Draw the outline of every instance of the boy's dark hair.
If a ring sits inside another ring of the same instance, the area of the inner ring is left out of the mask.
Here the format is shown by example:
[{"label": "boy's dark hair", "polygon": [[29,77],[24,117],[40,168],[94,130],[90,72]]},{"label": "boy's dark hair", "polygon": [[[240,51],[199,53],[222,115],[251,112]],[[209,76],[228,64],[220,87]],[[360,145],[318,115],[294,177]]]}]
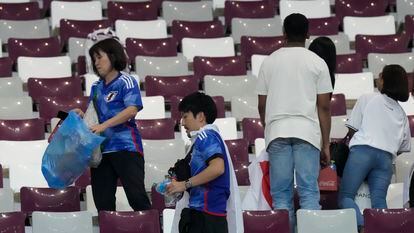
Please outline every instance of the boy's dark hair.
[{"label": "boy's dark hair", "polygon": [[324,60],[328,67],[330,75],[332,87],[334,88],[335,81],[336,59],[336,48],[334,43],[330,38],[326,37],[317,37],[309,46],[309,50],[310,50],[316,54]]},{"label": "boy's dark hair", "polygon": [[200,92],[195,92],[183,98],[181,102],[179,104],[178,108],[180,112],[192,112],[193,116],[195,117],[198,113],[203,112],[206,118],[207,125],[208,124],[212,124],[215,120],[217,116],[217,110],[216,105],[214,101],[210,96]]},{"label": "boy's dark hair", "polygon": [[306,39],[308,34],[308,30],[309,24],[308,20],[304,15],[297,13],[293,13],[288,16],[284,19],[283,26],[285,35],[288,42],[305,42]]},{"label": "boy's dark hair", "polygon": [[92,46],[89,50],[89,54],[91,58],[92,62],[92,66],[95,73],[98,74],[97,70],[95,66],[95,60],[94,55],[99,53],[101,51],[105,52],[111,62],[112,67],[117,71],[121,71],[125,69],[127,65],[127,57],[124,51],[124,49],[120,43],[120,42],[115,39],[111,38],[109,38],[98,42]]},{"label": "boy's dark hair", "polygon": [[407,101],[409,97],[408,84],[408,80],[406,71],[400,65],[392,64],[393,65],[388,65],[383,68],[382,73],[383,85],[381,91],[381,93],[385,94],[389,97],[397,101],[403,102]]}]

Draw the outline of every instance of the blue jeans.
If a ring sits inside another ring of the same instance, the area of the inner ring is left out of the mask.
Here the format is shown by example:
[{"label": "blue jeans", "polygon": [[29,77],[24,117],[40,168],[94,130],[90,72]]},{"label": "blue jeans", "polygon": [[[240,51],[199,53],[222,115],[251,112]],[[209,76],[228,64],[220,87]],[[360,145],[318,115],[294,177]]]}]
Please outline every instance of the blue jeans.
[{"label": "blue jeans", "polygon": [[319,201],[320,197],[318,182],[318,179],[320,167],[320,150],[319,150],[311,144],[303,140],[296,138],[277,138],[270,143],[267,149],[269,154],[270,170],[270,180],[272,200],[274,209],[286,209],[289,211],[289,215],[291,226],[295,224],[293,198],[294,168],[296,171],[297,190],[300,198],[300,204],[301,208],[306,209],[316,210],[320,209]]},{"label": "blue jeans", "polygon": [[358,190],[363,181],[367,178],[370,194],[372,208],[378,208],[380,209],[387,208],[386,199],[387,192],[392,176],[392,154],[388,152],[366,145],[357,145],[351,147],[348,159],[345,166],[341,183],[338,199],[338,203],[341,208],[354,208],[356,212],[358,226],[363,226],[364,222],[363,217],[359,208],[354,201]]}]

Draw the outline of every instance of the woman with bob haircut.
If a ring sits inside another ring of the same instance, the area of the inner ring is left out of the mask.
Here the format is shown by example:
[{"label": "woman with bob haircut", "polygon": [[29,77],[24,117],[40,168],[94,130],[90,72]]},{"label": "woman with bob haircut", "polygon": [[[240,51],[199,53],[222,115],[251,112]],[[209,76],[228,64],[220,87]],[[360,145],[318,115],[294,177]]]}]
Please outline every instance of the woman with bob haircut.
[{"label": "woman with bob haircut", "polygon": [[392,163],[396,156],[401,153],[410,151],[410,140],[411,136],[407,116],[398,101],[404,102],[408,100],[409,96],[407,75],[405,70],[400,65],[388,65],[383,68],[382,74],[380,76],[378,88],[380,93],[367,94],[360,97],[353,109],[351,116],[346,125],[349,129],[348,135],[351,136],[349,157],[345,166],[339,192],[339,206],[342,208],[354,208],[356,212],[358,226],[361,232],[363,232],[363,217],[357,205],[354,200],[360,185],[367,179],[370,192],[372,208],[387,208],[386,200],[386,196],[393,172],[392,167]]},{"label": "woman with bob haircut", "polygon": [[[90,48],[89,52],[92,62],[93,71],[100,77],[100,80],[94,83],[91,88],[90,101],[93,101],[99,120],[99,124],[95,125],[90,128],[92,132],[102,135],[106,138],[101,146],[102,156],[101,162],[97,168],[91,168],[91,181],[93,197],[97,210],[115,211],[115,195],[119,178],[123,186],[129,203],[134,211],[145,210],[150,208],[150,203],[144,185],[144,161],[141,137],[135,122],[135,116],[143,107],[139,87],[137,81],[129,75],[121,71],[125,69],[128,61],[127,56],[120,42],[114,38],[107,38],[96,43]],[[84,113],[79,109],[74,110],[83,117]]]},{"label": "woman with bob haircut", "polygon": [[312,41],[312,42],[309,46],[309,50],[313,52],[318,55],[318,56],[324,60],[328,67],[331,80],[332,88],[334,88],[335,81],[336,61],[336,48],[334,42],[328,37],[319,37]]}]

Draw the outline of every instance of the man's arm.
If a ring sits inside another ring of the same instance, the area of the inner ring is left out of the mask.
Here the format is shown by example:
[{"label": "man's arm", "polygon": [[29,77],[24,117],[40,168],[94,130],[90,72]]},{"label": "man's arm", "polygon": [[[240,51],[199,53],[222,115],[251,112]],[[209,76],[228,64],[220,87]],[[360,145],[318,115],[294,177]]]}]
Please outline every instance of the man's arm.
[{"label": "man's arm", "polygon": [[321,159],[321,161],[325,163],[326,165],[330,163],[330,152],[329,147],[331,123],[330,101],[331,96],[329,92],[324,94],[318,94],[317,97],[317,107],[318,115],[320,126],[322,137]]},{"label": "man's arm", "polygon": [[[192,184],[192,186],[198,186],[209,182],[215,179],[221,175],[225,172],[224,160],[221,157],[217,157],[209,161],[207,168],[205,169],[200,173],[195,176],[194,176],[189,179]],[[185,181],[178,182],[173,180],[171,184],[167,186],[167,193],[168,195],[185,191],[186,190],[185,185]]]},{"label": "man's arm", "polygon": [[258,95],[258,110],[260,117],[261,122],[263,126],[264,129],[265,127],[265,119],[266,107],[267,95]]}]

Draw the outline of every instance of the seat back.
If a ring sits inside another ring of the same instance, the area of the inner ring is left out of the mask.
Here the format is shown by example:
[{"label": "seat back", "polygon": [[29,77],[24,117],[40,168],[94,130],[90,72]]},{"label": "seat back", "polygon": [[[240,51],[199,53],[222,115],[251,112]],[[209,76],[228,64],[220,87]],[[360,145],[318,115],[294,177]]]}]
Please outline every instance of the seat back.
[{"label": "seat back", "polygon": [[234,43],[232,37],[223,37],[219,38],[208,38],[204,39],[194,38],[182,38],[182,48],[183,54],[187,59],[187,61],[192,62],[195,56],[216,57],[222,57],[235,56],[235,52]]},{"label": "seat back", "polygon": [[33,77],[38,78],[45,78],[68,77],[72,77],[71,66],[71,62],[70,57],[66,56],[57,56],[55,57],[19,57],[17,60],[17,68],[19,77],[21,78],[23,82],[27,82],[29,78]]},{"label": "seat back", "polygon": [[0,3],[0,19],[11,20],[29,20],[40,19],[41,17],[40,10],[38,2],[28,2],[30,1],[25,2],[9,1],[8,3],[4,2]]},{"label": "seat back", "polygon": [[[15,211],[14,210],[14,194],[12,189],[0,187],[0,204],[1,202],[0,209],[0,213],[9,212]],[[0,231],[3,224],[0,216]]]},{"label": "seat back", "polygon": [[175,135],[174,131],[175,123],[171,118],[167,118],[163,119],[158,119],[136,120],[138,128],[141,135],[142,139],[155,140],[170,139],[174,139]]},{"label": "seat back", "polygon": [[258,105],[258,97],[256,96],[251,95],[249,96],[235,96],[231,98],[231,112],[232,116],[236,118],[238,121],[242,121],[244,117],[245,118],[259,118]]},{"label": "seat back", "polygon": [[20,141],[41,140],[45,139],[45,125],[42,119],[33,118],[35,119],[13,120],[0,120],[0,140]]},{"label": "seat back", "polygon": [[135,118],[140,120],[147,119],[161,119],[165,118],[165,110],[164,97],[162,96],[145,96],[147,97],[142,97],[142,101],[144,108],[140,111],[138,113]]},{"label": "seat back", "polygon": [[414,62],[413,64],[412,60],[414,57],[414,53],[410,52],[408,53],[396,53],[392,54],[372,53],[368,54],[368,67],[369,71],[373,73],[374,77],[374,78],[378,78],[379,74],[380,73],[381,73],[384,66],[390,64],[397,64],[402,66],[408,73],[413,71],[414,69]]},{"label": "seat back", "polygon": [[[10,187],[14,192],[18,193],[22,187],[40,187],[47,188],[48,184],[43,175],[40,168],[41,166],[40,161],[37,163],[30,163],[23,161],[27,163],[15,164],[11,164],[9,167],[9,173]],[[43,155],[44,150],[41,154]],[[41,157],[38,159],[41,160]],[[30,177],[30,179],[27,178]]]},{"label": "seat back", "polygon": [[56,37],[49,37],[51,38],[31,39],[9,38],[8,41],[8,46],[9,56],[15,63],[18,57],[22,56],[31,57],[48,57],[59,56],[61,53],[61,49],[59,39]]},{"label": "seat back", "polygon": [[338,54],[336,57],[336,73],[359,73],[363,71],[363,63],[361,55],[357,53],[353,53],[351,54]]},{"label": "seat back", "polygon": [[356,17],[348,16],[344,17],[343,22],[344,32],[348,37],[350,42],[355,41],[355,37],[357,34],[368,35],[391,35],[396,33],[396,30],[394,16],[390,15],[385,16],[367,17]]},{"label": "seat back", "polygon": [[[350,47],[350,43],[348,37],[348,36],[341,32],[337,34],[339,35],[330,35],[326,36],[328,37],[334,42],[336,49],[337,54],[347,54],[352,53]],[[310,38],[305,42],[306,44],[306,48],[310,47],[309,46],[313,41],[315,39],[320,36],[310,36]]]},{"label": "seat back", "polygon": [[414,214],[413,209],[365,209],[364,214],[365,233],[392,233],[409,232],[413,229],[414,225]]},{"label": "seat back", "polygon": [[130,60],[134,60],[136,56],[149,56],[160,57],[177,56],[177,48],[178,42],[173,38],[151,39],[146,39],[126,38],[126,49]]},{"label": "seat back", "polygon": [[110,21],[106,19],[100,20],[81,20],[65,19],[61,19],[59,23],[59,33],[62,44],[66,44],[68,41],[70,37],[83,38],[87,38],[87,35],[92,32],[99,29],[106,28],[111,26],[111,22]]},{"label": "seat back", "polygon": [[233,18],[231,22],[232,34],[233,39],[236,44],[240,44],[242,36],[255,36],[259,37],[278,36],[282,36],[283,34],[282,25],[282,21],[280,16],[276,16],[272,18],[252,18],[254,19],[246,18]]},{"label": "seat back", "polygon": [[13,233],[24,233],[25,231],[25,224],[26,216],[24,213],[20,212],[10,212],[8,213],[2,213],[0,216],[0,231],[3,232],[10,232],[11,228]]},{"label": "seat back", "polygon": [[275,16],[275,9],[274,5],[267,1],[225,1],[224,5],[224,9],[225,25],[231,25],[232,18],[271,18]]},{"label": "seat back", "polygon": [[224,27],[220,20],[204,21],[194,21],[172,20],[171,33],[178,43],[181,43],[182,38],[186,37],[193,38],[210,38],[223,37],[225,36],[224,31]]},{"label": "seat back", "polygon": [[408,47],[410,40],[411,36],[410,36],[405,33],[401,33],[393,35],[356,35],[355,43],[355,47],[356,53],[360,54],[364,60],[367,58],[368,53],[403,53],[409,51]]},{"label": "seat back", "polygon": [[269,211],[244,211],[243,214],[244,229],[245,233],[268,233],[272,232],[285,233],[290,233],[289,216],[287,210],[271,210]]},{"label": "seat back", "polygon": [[186,58],[181,55],[177,56],[171,57],[149,57],[137,56],[135,59],[135,65],[137,73],[141,80],[144,80],[147,75],[162,76],[172,76],[189,75],[188,64]]},{"label": "seat back", "polygon": [[121,231],[127,233],[160,233],[160,229],[159,214],[157,210],[144,210],[146,211],[128,212],[102,211],[99,213],[99,217],[100,233],[112,233]]},{"label": "seat back", "polygon": [[339,29],[340,21],[335,17],[326,17],[322,18],[310,18],[308,19],[309,23],[309,35],[337,35],[339,31]]},{"label": "seat back", "polygon": [[241,45],[240,51],[241,49],[241,55],[245,58],[247,62],[250,62],[251,60],[252,55],[256,54],[259,55],[269,55],[278,49],[284,46],[285,44],[285,38],[282,36],[270,37],[266,36],[264,37],[242,36],[241,39]]},{"label": "seat back", "polygon": [[190,1],[186,2],[170,1],[163,1],[162,6],[163,11],[162,12],[163,17],[166,21],[168,26],[171,26],[173,20],[194,21],[213,21],[213,9],[211,1]]},{"label": "seat back", "polygon": [[0,57],[0,77],[11,77],[12,75],[12,69],[13,61],[8,57]]},{"label": "seat back", "polygon": [[126,38],[154,39],[167,38],[167,28],[166,21],[162,19],[156,20],[137,21],[125,20],[116,20],[115,23],[116,32],[118,37],[122,43],[125,43]]},{"label": "seat back", "polygon": [[49,23],[47,19],[39,19],[35,20],[26,20],[22,21],[8,20],[0,20],[0,38],[3,43],[7,42],[9,38],[18,38],[22,39],[27,38],[43,38],[50,37]]},{"label": "seat back", "polygon": [[166,77],[162,76],[147,76],[145,79],[145,84],[146,96],[158,96],[156,95],[164,96],[165,100],[168,101],[170,100],[171,96],[186,96],[197,91],[199,86],[199,81],[192,75],[187,75],[185,76]]},{"label": "seat back", "polygon": [[109,1],[107,5],[108,9],[108,18],[113,24],[117,19],[126,20],[156,20],[158,11],[157,7],[153,4],[148,2],[129,2]]},{"label": "seat back", "polygon": [[61,19],[82,20],[102,20],[102,6],[100,1],[71,2],[57,1],[51,1],[51,8],[50,12],[51,16],[51,21],[52,29],[59,27]]},{"label": "seat back", "polygon": [[264,138],[264,129],[259,118],[243,118],[242,121],[243,138],[248,141],[249,145],[254,145],[256,139],[259,138]]},{"label": "seat back", "polygon": [[296,0],[298,1],[280,1],[279,5],[280,13],[282,20],[283,20],[289,15],[293,13],[300,13],[304,15],[308,18],[321,18],[330,17],[331,15],[330,4],[329,0],[322,0],[306,1],[302,1]]},{"label": "seat back", "polygon": [[19,78],[13,77],[9,78],[0,78],[0,97],[18,97],[23,96],[23,86],[22,82]]},{"label": "seat back", "polygon": [[32,100],[30,97],[26,96],[22,96],[18,97],[6,97],[0,98],[0,119],[8,120],[17,119],[26,119],[33,118],[32,104]]},{"label": "seat back", "polygon": [[93,233],[92,215],[89,211],[66,212],[62,213],[48,212],[44,212],[36,211],[32,213],[32,233],[52,233],[56,232],[79,233]]},{"label": "seat back", "polygon": [[41,98],[46,97],[57,97],[64,96],[68,98],[77,97],[83,96],[82,85],[80,78],[70,77],[66,78],[29,78],[27,85],[29,96],[31,96],[35,102],[39,102]]},{"label": "seat back", "polygon": [[343,74],[336,74],[335,80],[336,80],[334,89],[333,93],[336,94],[340,93],[344,94],[346,99],[358,99],[361,95],[374,92],[374,87],[373,74],[370,72],[361,72],[363,73]]},{"label": "seat back", "polygon": [[195,76],[198,80],[203,81],[205,75],[220,75],[224,76],[245,75],[247,71],[244,57],[240,56],[216,57],[204,57],[198,56],[194,58],[193,67]]},{"label": "seat back", "polygon": [[329,233],[333,232],[340,233],[357,233],[356,215],[354,209],[328,210],[307,210],[299,209],[297,212],[297,219],[298,233],[312,232],[325,233]]}]

